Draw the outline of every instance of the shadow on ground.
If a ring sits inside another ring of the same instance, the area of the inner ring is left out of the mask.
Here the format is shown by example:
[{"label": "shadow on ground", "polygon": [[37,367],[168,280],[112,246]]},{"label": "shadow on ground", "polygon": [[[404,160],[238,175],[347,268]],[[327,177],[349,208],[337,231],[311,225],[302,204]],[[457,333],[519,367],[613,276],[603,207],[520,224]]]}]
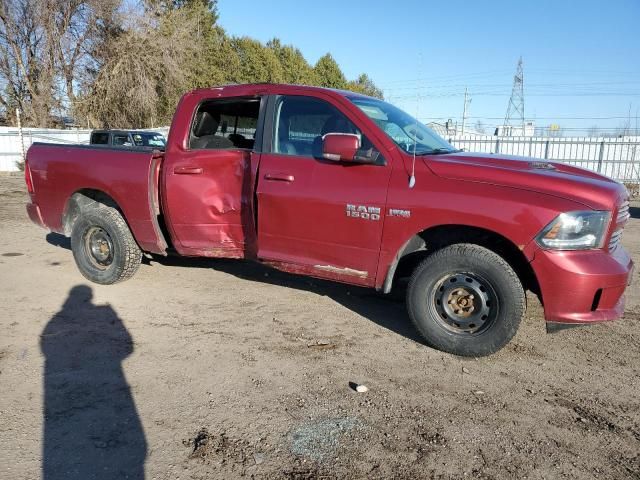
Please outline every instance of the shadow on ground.
[{"label": "shadow on ground", "polygon": [[44,423],[42,471],[44,480],[72,480],[143,479],[147,446],[140,419],[121,365],[123,360],[133,352],[133,341],[122,321],[110,305],[100,306],[93,304],[91,288],[81,285],[72,288],[61,310],[51,318],[41,335],[41,348],[45,357],[44,378]]},{"label": "shadow on ground", "polygon": [[51,245],[69,250],[71,250],[70,238],[60,234],[53,232],[46,235],[46,241]]},{"label": "shadow on ground", "polygon": [[404,296],[405,290],[401,285],[390,295],[381,295],[371,289],[342,284],[285,273],[259,263],[239,260],[178,257],[154,257],[152,261],[145,261],[152,266],[154,262],[173,267],[202,268],[211,269],[229,274],[244,280],[297,289],[311,292],[328,297],[349,309],[383,327],[418,343],[423,343],[419,334],[412,325],[404,306]]}]

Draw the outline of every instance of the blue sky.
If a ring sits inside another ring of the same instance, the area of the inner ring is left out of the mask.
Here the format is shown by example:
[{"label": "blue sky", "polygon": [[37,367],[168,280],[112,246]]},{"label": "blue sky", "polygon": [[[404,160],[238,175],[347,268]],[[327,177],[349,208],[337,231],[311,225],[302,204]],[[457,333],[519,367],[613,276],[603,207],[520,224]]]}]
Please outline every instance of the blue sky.
[{"label": "blue sky", "polygon": [[297,46],[311,64],[326,52],[331,53],[350,79],[366,71],[383,90],[387,99],[424,120],[461,119],[464,90],[468,85],[471,99],[468,124],[473,125],[480,119],[488,126],[500,123],[505,114],[518,58],[523,57],[525,82],[525,114],[539,126],[557,123],[569,133],[595,125],[612,130],[626,123],[630,108],[633,128],[636,115],[640,115],[640,0],[613,0],[606,2],[590,0],[469,1],[451,0],[435,2],[427,0],[383,1],[345,1],[328,0],[310,2],[287,0],[218,0],[219,24],[233,35],[246,35],[265,41],[277,36],[285,43]]}]

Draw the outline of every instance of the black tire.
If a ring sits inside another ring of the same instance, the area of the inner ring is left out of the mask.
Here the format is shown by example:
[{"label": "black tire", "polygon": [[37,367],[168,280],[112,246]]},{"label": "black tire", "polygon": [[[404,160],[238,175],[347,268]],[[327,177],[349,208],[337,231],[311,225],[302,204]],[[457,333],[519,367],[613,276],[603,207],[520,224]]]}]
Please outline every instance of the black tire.
[{"label": "black tire", "polygon": [[472,244],[455,244],[434,252],[415,269],[409,284],[406,301],[409,316],[417,329],[431,347],[460,356],[483,356],[491,354],[502,348],[513,338],[526,311],[526,298],[521,282],[512,268],[502,257],[483,247]]},{"label": "black tire", "polygon": [[142,253],[121,214],[114,208],[98,204],[98,206],[86,207],[80,213],[72,228],[71,239],[72,252],[77,266],[84,277],[93,282],[100,284],[112,284],[123,281],[131,277],[137,270],[141,262]]}]

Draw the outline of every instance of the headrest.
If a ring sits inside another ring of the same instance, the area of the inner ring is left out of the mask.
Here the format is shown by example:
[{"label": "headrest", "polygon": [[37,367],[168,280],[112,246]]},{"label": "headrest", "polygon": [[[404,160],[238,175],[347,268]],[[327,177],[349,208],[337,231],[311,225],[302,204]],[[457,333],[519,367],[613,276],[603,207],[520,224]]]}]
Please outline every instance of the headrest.
[{"label": "headrest", "polygon": [[206,111],[199,111],[196,116],[196,120],[194,124],[193,133],[194,136],[199,137],[210,135],[214,135],[218,128],[220,121],[220,115],[211,113]]},{"label": "headrest", "polygon": [[289,139],[289,119],[285,117],[281,117],[279,122],[278,129],[278,140],[281,141],[285,141]]}]

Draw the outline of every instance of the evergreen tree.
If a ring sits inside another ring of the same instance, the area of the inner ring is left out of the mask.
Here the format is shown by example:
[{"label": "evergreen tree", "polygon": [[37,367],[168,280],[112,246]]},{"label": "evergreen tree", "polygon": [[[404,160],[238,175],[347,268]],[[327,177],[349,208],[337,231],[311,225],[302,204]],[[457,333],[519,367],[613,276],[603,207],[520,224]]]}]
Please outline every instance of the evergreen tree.
[{"label": "evergreen tree", "polygon": [[282,67],[284,82],[286,83],[302,85],[313,85],[317,84],[315,73],[313,69],[305,59],[300,50],[290,45],[283,46],[279,39],[275,38],[267,42],[267,47],[273,51],[279,60]]},{"label": "evergreen tree", "polygon": [[232,46],[240,60],[240,68],[237,77],[239,83],[260,83],[262,82],[273,83],[284,82],[284,77],[283,70],[279,60],[273,50],[262,45],[259,41],[246,37],[232,39]]},{"label": "evergreen tree", "polygon": [[383,99],[383,94],[382,90],[377,87],[368,75],[363,73],[354,81],[349,82],[346,88],[349,90],[366,95]]},{"label": "evergreen tree", "polygon": [[347,81],[339,66],[330,53],[327,53],[319,59],[314,68],[315,75],[319,86],[338,89],[343,89],[347,87]]}]

